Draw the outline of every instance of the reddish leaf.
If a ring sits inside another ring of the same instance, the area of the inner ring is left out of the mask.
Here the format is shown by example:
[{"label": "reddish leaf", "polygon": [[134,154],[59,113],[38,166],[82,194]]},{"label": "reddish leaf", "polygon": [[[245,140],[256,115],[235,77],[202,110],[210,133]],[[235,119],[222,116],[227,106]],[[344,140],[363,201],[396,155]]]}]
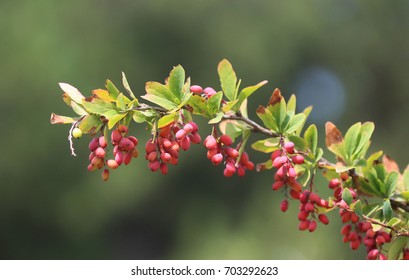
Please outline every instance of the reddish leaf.
[{"label": "reddish leaf", "polygon": [[384,165],[388,173],[389,173],[393,171],[397,171],[399,174],[399,167],[397,163],[391,157],[387,155],[384,155],[382,159]]},{"label": "reddish leaf", "polygon": [[331,122],[327,122],[325,126],[326,134],[326,146],[329,147],[335,144],[337,144],[343,141],[343,137],[342,134],[335,125]]},{"label": "reddish leaf", "polygon": [[281,91],[277,88],[276,88],[273,93],[269,101],[269,103],[267,104],[272,106],[277,103],[281,102],[281,99],[284,97],[281,95]]}]

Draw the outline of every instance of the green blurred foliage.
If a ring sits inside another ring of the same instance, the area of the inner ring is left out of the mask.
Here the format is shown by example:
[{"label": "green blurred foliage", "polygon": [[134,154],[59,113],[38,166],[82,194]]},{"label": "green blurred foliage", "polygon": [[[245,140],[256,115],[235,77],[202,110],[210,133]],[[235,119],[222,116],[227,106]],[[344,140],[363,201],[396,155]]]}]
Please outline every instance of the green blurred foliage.
[{"label": "green blurred foliage", "polygon": [[[222,177],[222,169],[212,167],[205,157],[205,148],[196,146],[182,156],[179,167],[171,169],[167,177],[148,172],[143,156],[129,166],[111,173],[110,182],[101,182],[100,173],[87,173],[87,139],[76,140],[77,158],[70,156],[67,139],[68,126],[51,126],[48,121],[50,113],[71,114],[62,101],[58,82],[71,83],[87,95],[91,89],[103,87],[106,77],[120,84],[120,71],[125,71],[135,93],[144,94],[144,83],[149,80],[163,81],[173,65],[182,64],[195,84],[218,87],[216,65],[223,58],[230,59],[245,87],[266,79],[270,81],[250,102],[250,108],[267,101],[273,89],[278,86],[287,97],[295,87],[297,74],[312,66],[319,66],[334,72],[345,87],[347,104],[341,119],[332,120],[343,130],[358,121],[374,121],[376,125],[371,151],[382,149],[396,159],[402,168],[408,163],[405,145],[408,139],[409,37],[409,1],[261,1],[188,1],[184,0],[54,1],[0,1],[0,90],[0,112],[2,159],[0,163],[0,256],[4,259],[356,259],[365,257],[363,250],[354,253],[341,241],[340,228],[336,213],[330,213],[330,226],[320,226],[314,234],[297,231],[297,206],[293,202],[285,215],[278,210],[282,195],[271,191],[272,172],[252,173],[243,179]],[[131,130],[143,141],[148,138],[144,127],[134,125]],[[317,180],[316,185],[322,195],[329,195],[323,180]],[[319,123],[320,145],[324,144],[323,123]],[[210,131],[202,120],[202,138]],[[255,161],[263,161],[266,155],[254,155]]]}]

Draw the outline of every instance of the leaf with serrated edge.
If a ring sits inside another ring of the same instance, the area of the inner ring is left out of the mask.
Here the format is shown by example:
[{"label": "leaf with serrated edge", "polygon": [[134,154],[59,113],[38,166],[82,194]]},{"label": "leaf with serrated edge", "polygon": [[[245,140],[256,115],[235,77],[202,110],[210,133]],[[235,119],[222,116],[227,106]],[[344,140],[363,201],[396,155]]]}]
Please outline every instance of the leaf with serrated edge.
[{"label": "leaf with serrated edge", "polygon": [[83,99],[85,98],[79,91],[78,89],[66,83],[59,83],[60,88],[66,93],[67,93],[70,98],[75,102],[81,104]]},{"label": "leaf with serrated edge", "polygon": [[405,247],[406,247],[408,240],[408,238],[404,236],[399,236],[392,240],[392,241],[390,246],[388,250],[388,259],[391,260],[397,260]]},{"label": "leaf with serrated edge", "polygon": [[278,132],[278,129],[276,121],[272,114],[270,110],[268,110],[263,106],[259,106],[256,111],[256,113],[258,116],[263,122],[264,126],[270,129],[274,132]]},{"label": "leaf with serrated edge", "polygon": [[237,80],[236,74],[234,71],[232,66],[228,60],[224,59],[219,63],[218,68],[217,68],[223,92],[227,98],[227,99],[231,101],[236,99],[235,93]]},{"label": "leaf with serrated edge", "polygon": [[182,100],[183,91],[182,91],[185,81],[185,72],[182,66],[178,65],[179,66],[174,67],[172,71],[170,73],[168,81],[169,88],[170,90],[179,102]]},{"label": "leaf with serrated edge", "polygon": [[315,154],[316,148],[317,150],[318,138],[318,134],[317,127],[313,124],[312,124],[305,130],[304,134],[304,138],[306,141],[312,153]]},{"label": "leaf with serrated edge", "polygon": [[75,121],[75,119],[70,117],[58,115],[54,113],[52,113],[50,119],[50,123],[53,124],[67,124],[74,123]]},{"label": "leaf with serrated edge", "polygon": [[113,83],[108,79],[109,80],[106,80],[105,86],[109,93],[112,98],[116,100],[117,97],[119,93],[119,91]]},{"label": "leaf with serrated edge", "polygon": [[353,199],[352,195],[349,189],[347,188],[345,188],[342,193],[342,198],[349,206],[352,203]]},{"label": "leaf with serrated edge", "polygon": [[81,116],[87,115],[88,113],[82,106],[77,103],[73,101],[71,102],[71,106],[74,112]]},{"label": "leaf with serrated edge", "polygon": [[92,92],[94,96],[108,102],[115,102],[115,99],[111,97],[108,91],[103,89],[94,89]]},{"label": "leaf with serrated edge", "polygon": [[268,139],[259,140],[255,142],[251,145],[252,148],[257,151],[266,153],[270,153],[278,149],[279,147],[279,139],[277,138],[266,138]]},{"label": "leaf with serrated edge", "polygon": [[158,127],[160,128],[164,127],[173,122],[174,122],[177,115],[177,112],[174,112],[174,113],[167,115],[166,115],[159,119],[158,123]]},{"label": "leaf with serrated edge", "polygon": [[136,96],[135,96],[130,87],[125,74],[122,70],[121,74],[122,72],[122,82],[125,89],[129,95],[129,96],[135,100],[137,100]]},{"label": "leaf with serrated edge", "polygon": [[141,96],[142,98],[160,106],[168,110],[172,110],[178,107],[175,103],[167,99],[154,95],[150,94],[146,94],[146,95]]},{"label": "leaf with serrated edge", "polygon": [[347,131],[344,138],[344,143],[345,151],[347,159],[348,160],[352,159],[352,156],[358,144],[359,137],[361,129],[361,123],[359,122],[350,127]]},{"label": "leaf with serrated edge", "polygon": [[389,221],[392,217],[392,209],[391,204],[389,199],[387,199],[384,201],[383,208],[383,216],[386,221]]},{"label": "leaf with serrated edge", "polygon": [[295,115],[296,105],[296,97],[293,93],[287,103],[287,115],[289,115],[291,117]]},{"label": "leaf with serrated edge", "polygon": [[240,106],[244,100],[245,100],[258,89],[264,85],[269,81],[265,80],[255,85],[247,87],[243,89],[242,89],[239,95],[237,106],[241,107]]},{"label": "leaf with serrated edge", "polygon": [[210,124],[214,124],[219,123],[222,119],[224,115],[224,113],[223,112],[219,112],[216,116],[217,117],[212,118],[208,123]]}]

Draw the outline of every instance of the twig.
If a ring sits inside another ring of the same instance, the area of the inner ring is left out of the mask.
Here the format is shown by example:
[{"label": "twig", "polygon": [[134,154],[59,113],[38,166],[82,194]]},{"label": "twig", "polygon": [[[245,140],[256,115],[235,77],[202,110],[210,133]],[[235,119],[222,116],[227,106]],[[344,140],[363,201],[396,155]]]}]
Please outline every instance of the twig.
[{"label": "twig", "polygon": [[73,123],[69,131],[68,139],[70,146],[71,154],[72,156],[76,156],[73,143],[72,138],[73,138],[72,133],[74,129],[77,125],[85,116],[81,116],[78,120]]}]

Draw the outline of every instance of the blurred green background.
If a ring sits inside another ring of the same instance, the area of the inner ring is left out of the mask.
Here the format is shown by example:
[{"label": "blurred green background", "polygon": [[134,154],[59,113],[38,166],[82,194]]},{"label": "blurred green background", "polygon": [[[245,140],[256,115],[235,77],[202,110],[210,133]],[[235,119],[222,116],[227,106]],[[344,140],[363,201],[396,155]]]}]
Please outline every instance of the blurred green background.
[{"label": "blurred green background", "polygon": [[[292,203],[287,213],[281,213],[278,207],[283,195],[271,191],[273,172],[251,173],[243,179],[222,177],[222,168],[214,168],[205,157],[205,149],[200,145],[183,154],[179,165],[164,176],[149,171],[143,157],[112,173],[109,182],[102,182],[99,172],[87,173],[88,155],[86,138],[76,141],[77,158],[70,155],[67,139],[68,126],[50,126],[49,119],[51,111],[68,116],[72,112],[62,101],[58,82],[70,83],[88,95],[93,88],[102,88],[107,77],[119,86],[121,70],[126,72],[134,92],[144,95],[144,83],[150,80],[163,81],[174,65],[182,64],[194,84],[218,87],[217,64],[223,58],[229,58],[245,87],[266,79],[270,82],[249,102],[253,112],[258,104],[264,104],[275,87],[279,87],[287,98],[294,91],[299,97],[299,106],[316,105],[310,121],[316,122],[322,135],[326,119],[335,122],[342,131],[357,121],[373,121],[377,124],[370,153],[382,149],[396,159],[402,168],[408,163],[409,79],[409,1],[322,1],[316,0],[302,1],[138,0],[98,1],[4,0],[0,2],[0,112],[2,156],[0,162],[0,255],[2,259],[359,259],[365,257],[364,249],[354,253],[341,240],[339,220],[336,213],[330,213],[331,225],[320,226],[314,234],[297,231],[297,205]],[[148,138],[144,127],[134,125],[132,130],[143,142]],[[253,155],[255,161],[263,161],[267,155]],[[317,180],[318,189],[324,190],[326,182]],[[202,125],[202,138],[209,132],[209,128]]]}]

